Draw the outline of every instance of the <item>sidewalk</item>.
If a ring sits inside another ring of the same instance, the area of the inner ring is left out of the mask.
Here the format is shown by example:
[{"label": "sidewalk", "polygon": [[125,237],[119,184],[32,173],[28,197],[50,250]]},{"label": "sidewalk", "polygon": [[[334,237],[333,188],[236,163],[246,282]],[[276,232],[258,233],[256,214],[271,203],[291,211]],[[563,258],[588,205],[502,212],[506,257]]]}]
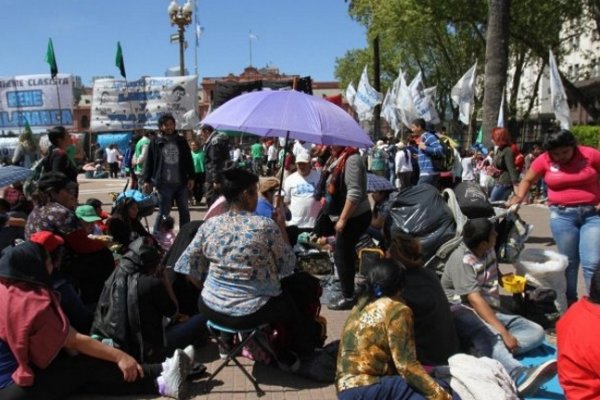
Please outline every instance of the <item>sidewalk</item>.
[{"label": "sidewalk", "polygon": [[[278,399],[295,400],[306,399],[323,400],[336,398],[335,388],[333,384],[329,385],[320,384],[280,370],[259,365],[253,365],[253,362],[244,358],[239,359],[257,379],[266,394],[262,399]],[[217,377],[217,385],[213,387],[208,395],[203,394],[205,378],[199,380],[190,384],[190,399],[232,399],[237,400],[258,398],[252,385],[236,366],[227,366]],[[527,222],[534,225],[534,229],[527,246],[556,250],[549,228],[548,220],[549,216],[548,209],[540,205],[523,206],[520,211],[520,216]],[[324,305],[321,312],[328,322],[328,342],[339,339],[341,332],[349,311],[330,311]],[[219,361],[217,349],[215,343],[199,350],[199,360],[207,365],[209,373],[217,368]],[[130,399],[152,399],[161,397],[143,396],[124,396],[118,397],[96,396],[74,396],[71,400]],[[197,209],[192,212],[192,219],[200,218],[201,212]],[[580,291],[584,288],[580,278]],[[505,265],[501,267],[505,270],[510,266]]]}]

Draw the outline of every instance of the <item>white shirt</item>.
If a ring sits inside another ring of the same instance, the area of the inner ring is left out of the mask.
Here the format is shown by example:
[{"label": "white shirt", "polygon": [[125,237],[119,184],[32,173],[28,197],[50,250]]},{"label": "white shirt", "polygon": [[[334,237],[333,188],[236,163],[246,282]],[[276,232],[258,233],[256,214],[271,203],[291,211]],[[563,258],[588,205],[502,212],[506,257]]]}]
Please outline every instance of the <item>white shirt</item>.
[{"label": "white shirt", "polygon": [[396,153],[395,158],[396,173],[409,172],[413,172],[412,162],[410,156],[410,151],[405,148],[403,149],[398,149]]},{"label": "white shirt", "polygon": [[285,194],[284,202],[291,205],[289,207],[292,217],[288,224],[297,226],[300,228],[314,228],[316,220],[321,208],[321,203],[314,198],[314,193],[321,175],[316,171],[312,169],[308,176],[304,177],[296,171],[285,179],[283,187]]},{"label": "white shirt", "polygon": [[239,148],[235,148],[233,151],[233,155],[232,160],[235,162],[239,161],[241,157],[241,149]]},{"label": "white shirt", "polygon": [[114,163],[118,161],[117,159],[118,153],[119,155],[118,149],[114,148],[115,149],[106,149],[106,159],[107,163]]},{"label": "white shirt", "polygon": [[461,160],[462,168],[463,168],[462,173],[462,181],[474,181],[475,179],[473,157],[465,157]]},{"label": "white shirt", "polygon": [[268,161],[277,161],[278,157],[278,152],[276,146],[273,144],[268,147],[267,155],[268,157]]},{"label": "white shirt", "polygon": [[299,154],[304,153],[310,154],[311,146],[311,144],[307,143],[302,144],[300,141],[295,141],[294,145],[292,149],[292,154],[293,154],[295,158],[297,158]]}]

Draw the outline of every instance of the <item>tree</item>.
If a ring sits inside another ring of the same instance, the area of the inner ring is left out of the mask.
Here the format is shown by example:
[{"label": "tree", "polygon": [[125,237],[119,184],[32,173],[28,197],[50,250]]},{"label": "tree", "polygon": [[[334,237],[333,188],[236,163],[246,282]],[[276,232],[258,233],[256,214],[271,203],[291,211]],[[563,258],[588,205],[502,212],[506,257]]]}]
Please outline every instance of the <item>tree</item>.
[{"label": "tree", "polygon": [[485,84],[483,104],[483,131],[484,145],[490,146],[491,131],[497,124],[499,110],[501,102],[501,98],[505,88],[508,66],[509,16],[510,4],[510,0],[489,0],[486,46],[485,73]]}]

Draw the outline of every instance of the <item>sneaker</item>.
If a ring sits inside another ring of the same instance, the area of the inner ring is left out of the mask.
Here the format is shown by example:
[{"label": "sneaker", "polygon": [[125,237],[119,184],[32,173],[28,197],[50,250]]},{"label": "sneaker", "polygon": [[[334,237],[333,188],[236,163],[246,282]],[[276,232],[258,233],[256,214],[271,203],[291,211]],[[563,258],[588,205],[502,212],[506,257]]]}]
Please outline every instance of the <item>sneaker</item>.
[{"label": "sneaker", "polygon": [[195,359],[195,348],[193,345],[189,345],[182,350],[183,352],[188,358],[190,360],[190,364],[193,365],[194,365]]},{"label": "sneaker", "polygon": [[183,394],[183,386],[191,367],[191,363],[190,358],[182,351],[184,350],[177,349],[171,358],[168,358],[162,363],[163,371],[157,380],[158,381],[159,393],[164,396],[176,399],[181,399]]},{"label": "sneaker", "polygon": [[356,301],[356,297],[347,298],[343,296],[339,298],[334,300],[327,306],[329,310],[351,310],[354,305]]},{"label": "sneaker", "polygon": [[537,366],[525,367],[519,367],[511,374],[517,387],[517,390],[520,396],[526,396],[534,394],[539,388],[541,386],[555,376],[557,372],[557,364],[556,360],[549,360]]}]

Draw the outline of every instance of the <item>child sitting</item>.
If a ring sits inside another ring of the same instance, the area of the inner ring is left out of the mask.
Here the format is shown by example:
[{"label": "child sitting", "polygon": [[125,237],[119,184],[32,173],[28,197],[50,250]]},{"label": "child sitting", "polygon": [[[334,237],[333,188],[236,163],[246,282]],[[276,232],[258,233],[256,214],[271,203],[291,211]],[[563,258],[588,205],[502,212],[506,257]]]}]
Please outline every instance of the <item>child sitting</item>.
[{"label": "child sitting", "polygon": [[176,235],[174,232],[174,221],[173,217],[169,216],[163,216],[160,221],[159,230],[154,236],[157,242],[160,246],[165,252],[169,250],[173,243]]}]

